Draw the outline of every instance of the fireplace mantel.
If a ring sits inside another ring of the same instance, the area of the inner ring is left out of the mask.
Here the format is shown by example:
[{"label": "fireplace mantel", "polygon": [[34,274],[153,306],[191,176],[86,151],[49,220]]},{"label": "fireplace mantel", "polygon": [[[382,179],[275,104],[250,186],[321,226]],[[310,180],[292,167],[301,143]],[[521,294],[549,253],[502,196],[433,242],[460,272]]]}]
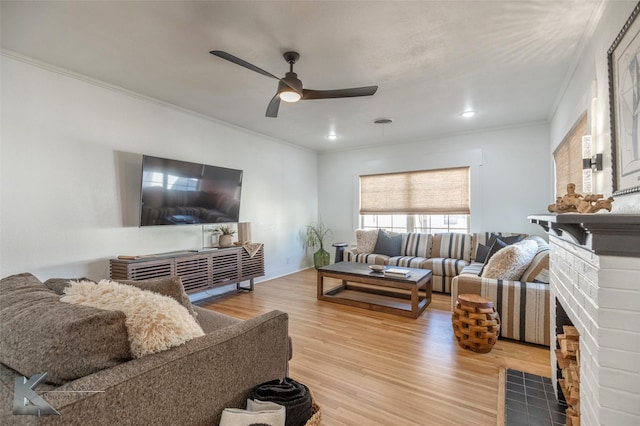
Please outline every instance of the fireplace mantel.
[{"label": "fireplace mantel", "polygon": [[625,214],[597,213],[591,214],[563,213],[561,214],[541,214],[528,216],[529,221],[539,225],[548,233],[567,240],[575,244],[581,245],[599,255],[630,257],[640,257],[640,214]]},{"label": "fireplace mantel", "polygon": [[[640,215],[602,213],[590,214],[565,213],[532,215],[529,220],[545,229],[549,235],[550,249],[549,283],[551,300],[556,302],[550,304],[551,349],[559,347],[555,333],[558,323],[557,305],[579,332],[580,349],[579,354],[579,409],[580,423],[586,425],[640,425],[640,372],[638,368],[640,332],[638,325],[640,318]],[[553,384],[557,385],[560,372],[557,365],[556,352],[552,350],[550,354]]]}]

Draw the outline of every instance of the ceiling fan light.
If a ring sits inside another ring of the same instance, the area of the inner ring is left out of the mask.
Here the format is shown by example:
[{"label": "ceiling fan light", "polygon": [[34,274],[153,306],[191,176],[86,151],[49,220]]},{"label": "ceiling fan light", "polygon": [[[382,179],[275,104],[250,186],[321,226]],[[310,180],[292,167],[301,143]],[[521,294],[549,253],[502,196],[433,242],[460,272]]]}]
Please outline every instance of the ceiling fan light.
[{"label": "ceiling fan light", "polygon": [[280,91],[279,96],[282,101],[289,102],[296,102],[300,100],[302,96],[298,93],[292,90],[291,90]]}]

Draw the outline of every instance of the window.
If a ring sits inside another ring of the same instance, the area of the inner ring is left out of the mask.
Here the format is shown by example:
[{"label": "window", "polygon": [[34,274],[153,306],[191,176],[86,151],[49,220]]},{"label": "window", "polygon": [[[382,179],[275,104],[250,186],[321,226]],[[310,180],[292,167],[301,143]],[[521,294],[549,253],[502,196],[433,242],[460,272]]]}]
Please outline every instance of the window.
[{"label": "window", "polygon": [[469,233],[469,215],[361,215],[360,229],[383,229],[399,233],[406,232],[437,233],[442,232],[452,232]]},{"label": "window", "polygon": [[382,228],[397,232],[469,232],[469,167],[360,176],[360,200],[361,228]]},{"label": "window", "polygon": [[564,196],[567,192],[567,184],[572,183],[576,184],[576,192],[581,193],[583,189],[582,150],[582,136],[587,135],[587,114],[584,113],[556,149],[553,154],[555,166],[556,188],[556,196]]}]

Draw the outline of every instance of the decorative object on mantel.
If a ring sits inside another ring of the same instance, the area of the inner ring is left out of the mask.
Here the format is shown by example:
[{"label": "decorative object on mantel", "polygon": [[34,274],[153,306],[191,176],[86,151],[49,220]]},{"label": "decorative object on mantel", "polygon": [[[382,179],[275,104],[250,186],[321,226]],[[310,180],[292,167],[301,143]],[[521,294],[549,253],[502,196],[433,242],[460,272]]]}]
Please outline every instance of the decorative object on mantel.
[{"label": "decorative object on mantel", "polygon": [[547,207],[549,212],[562,213],[576,212],[581,213],[595,213],[603,209],[605,209],[610,212],[612,207],[613,197],[603,198],[603,194],[589,194],[583,195],[575,193],[575,184],[569,183],[567,186],[567,193],[562,197],[557,197],[555,204],[551,204]]},{"label": "decorative object on mantel", "polygon": [[321,247],[314,254],[314,265],[316,269],[330,264],[330,254],[324,248],[324,239],[331,231],[330,229],[326,228],[323,223],[319,222],[316,224],[308,225],[306,234],[307,242],[307,246],[312,247],[319,245]]},{"label": "decorative object on mantel", "polygon": [[219,226],[216,230],[223,234],[219,236],[219,246],[224,248],[233,246],[233,236],[237,231],[229,226]]},{"label": "decorative object on mantel", "polygon": [[617,196],[640,191],[640,139],[638,135],[637,125],[640,114],[640,107],[637,95],[640,88],[640,82],[637,77],[636,60],[640,46],[640,20],[635,20],[640,12],[640,3],[638,3],[608,51],[608,66],[610,105],[610,120],[612,148],[613,195]]}]

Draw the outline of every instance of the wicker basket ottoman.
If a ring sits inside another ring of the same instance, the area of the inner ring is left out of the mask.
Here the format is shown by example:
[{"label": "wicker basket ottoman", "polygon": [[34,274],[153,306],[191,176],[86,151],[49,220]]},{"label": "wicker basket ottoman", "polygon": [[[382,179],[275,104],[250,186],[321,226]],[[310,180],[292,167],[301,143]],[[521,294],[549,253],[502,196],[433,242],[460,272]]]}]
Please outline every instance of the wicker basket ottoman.
[{"label": "wicker basket ottoman", "polygon": [[452,324],[455,336],[460,346],[466,349],[481,353],[487,353],[491,351],[498,337],[500,328],[500,319],[492,301],[488,299],[475,294],[462,294],[458,296],[452,316]]}]

